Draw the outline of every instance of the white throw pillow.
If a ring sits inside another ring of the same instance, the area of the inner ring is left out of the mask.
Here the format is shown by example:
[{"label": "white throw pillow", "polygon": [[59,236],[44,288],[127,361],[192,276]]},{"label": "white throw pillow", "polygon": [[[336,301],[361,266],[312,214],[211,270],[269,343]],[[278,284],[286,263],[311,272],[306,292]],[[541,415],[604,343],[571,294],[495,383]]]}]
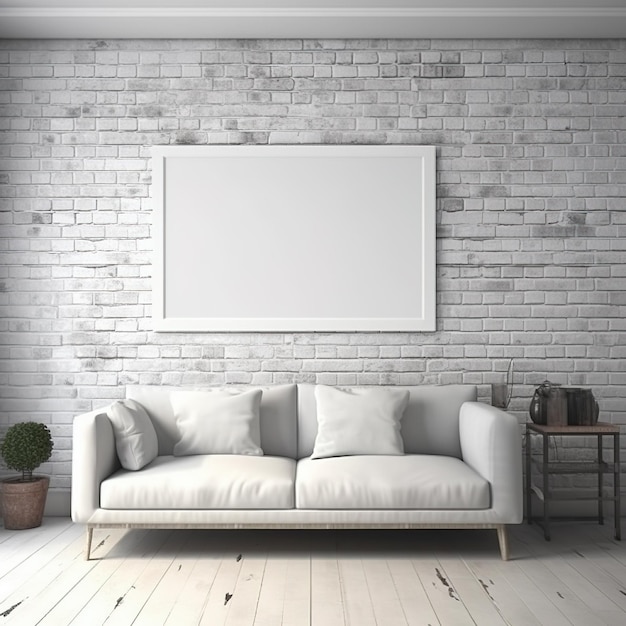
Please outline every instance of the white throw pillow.
[{"label": "white throw pillow", "polygon": [[174,456],[182,456],[204,454],[220,454],[263,455],[260,443],[260,427],[259,412],[262,393],[261,388],[240,393],[234,393],[226,391],[188,391],[172,392],[170,397],[180,437],[174,448]]},{"label": "white throw pillow", "polygon": [[158,442],[156,432],[151,420],[143,406],[134,400],[128,399],[114,402],[108,410],[108,415],[113,427],[117,453],[122,467],[128,470],[139,470],[154,460],[158,454]]},{"label": "white throw pillow", "polygon": [[403,443],[400,431],[400,421],[409,399],[409,392],[405,390],[381,389],[359,389],[345,390],[319,385],[316,389],[318,431],[312,456],[313,459],[349,455],[400,455],[404,454]]}]

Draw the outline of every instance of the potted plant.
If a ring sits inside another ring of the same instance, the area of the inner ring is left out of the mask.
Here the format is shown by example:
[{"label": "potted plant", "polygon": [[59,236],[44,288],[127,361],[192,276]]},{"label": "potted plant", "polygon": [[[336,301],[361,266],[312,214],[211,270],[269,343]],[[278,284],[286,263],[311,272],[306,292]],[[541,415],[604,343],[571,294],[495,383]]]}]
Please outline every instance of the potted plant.
[{"label": "potted plant", "polygon": [[44,424],[33,422],[24,422],[10,426],[0,447],[0,453],[9,468],[21,471],[21,476],[8,478],[0,481],[0,490],[4,525],[6,529],[17,530],[37,527],[41,525],[49,483],[48,476],[33,476],[33,471],[51,457],[53,443],[50,432]]}]

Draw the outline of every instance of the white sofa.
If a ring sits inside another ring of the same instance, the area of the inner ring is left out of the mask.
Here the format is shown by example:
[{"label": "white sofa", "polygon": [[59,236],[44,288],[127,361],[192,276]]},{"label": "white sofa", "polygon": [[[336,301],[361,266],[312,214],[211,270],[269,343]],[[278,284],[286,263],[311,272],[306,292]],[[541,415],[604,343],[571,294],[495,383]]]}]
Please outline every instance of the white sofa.
[{"label": "white sofa", "polygon": [[517,421],[512,415],[476,401],[476,386],[464,385],[393,387],[411,392],[400,426],[405,453],[397,456],[363,455],[311,459],[318,427],[314,384],[264,386],[260,408],[260,437],[264,456],[215,455],[173,456],[173,447],[179,435],[170,398],[171,388],[152,386],[127,386],[126,395],[144,406],[155,428],[158,440],[158,457],[138,472],[121,469],[117,455],[113,429],[106,407],[75,417],[73,429],[72,519],[87,527],[87,559],[90,555],[93,529],[114,527],[137,528],[497,528],[502,559],[508,559],[507,525],[522,522],[521,436]]}]

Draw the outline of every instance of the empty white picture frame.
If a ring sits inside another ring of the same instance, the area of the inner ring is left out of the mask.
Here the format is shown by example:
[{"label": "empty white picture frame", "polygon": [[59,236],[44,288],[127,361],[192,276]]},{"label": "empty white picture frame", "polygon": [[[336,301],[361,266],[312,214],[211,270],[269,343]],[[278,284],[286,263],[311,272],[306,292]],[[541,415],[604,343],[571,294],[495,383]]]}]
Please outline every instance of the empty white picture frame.
[{"label": "empty white picture frame", "polygon": [[372,331],[435,331],[435,147],[416,146],[295,146],[171,146],[153,147],[154,257],[153,319],[155,331],[183,332],[224,331],[293,332]]}]

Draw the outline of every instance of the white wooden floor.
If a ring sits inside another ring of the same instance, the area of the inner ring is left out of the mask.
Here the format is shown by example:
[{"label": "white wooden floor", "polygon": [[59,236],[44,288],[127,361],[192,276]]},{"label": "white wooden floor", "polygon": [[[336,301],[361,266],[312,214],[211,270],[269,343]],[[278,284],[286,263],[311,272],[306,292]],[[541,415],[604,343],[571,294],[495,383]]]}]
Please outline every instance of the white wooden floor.
[{"label": "white wooden floor", "polygon": [[602,528],[591,522],[554,523],[552,543],[545,542],[537,526],[518,526],[511,531],[512,561],[500,561],[495,531],[217,531],[101,530],[94,533],[94,561],[83,561],[84,529],[63,518],[47,518],[41,528],[19,532],[0,530],[0,626],[16,624],[20,626],[117,625],[220,625],[245,626],[314,625],[396,626],[405,625],[581,625],[626,625],[626,546],[612,539],[610,520]]}]

